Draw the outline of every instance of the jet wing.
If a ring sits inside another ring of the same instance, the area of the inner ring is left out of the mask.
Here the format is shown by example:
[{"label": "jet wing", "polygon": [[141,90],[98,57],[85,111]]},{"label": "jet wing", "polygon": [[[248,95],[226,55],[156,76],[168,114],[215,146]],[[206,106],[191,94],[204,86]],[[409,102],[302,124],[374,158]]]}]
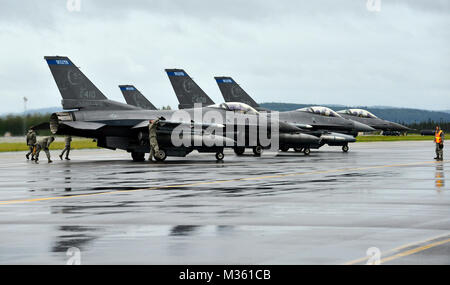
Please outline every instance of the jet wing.
[{"label": "jet wing", "polygon": [[42,123],[41,123],[37,125],[31,126],[31,129],[38,130],[48,130],[50,129],[49,122],[44,122]]},{"label": "jet wing", "polygon": [[99,129],[104,126],[105,126],[105,124],[92,122],[74,121],[67,121],[65,122],[61,122],[62,125],[65,125],[72,128],[83,130],[95,130]]}]

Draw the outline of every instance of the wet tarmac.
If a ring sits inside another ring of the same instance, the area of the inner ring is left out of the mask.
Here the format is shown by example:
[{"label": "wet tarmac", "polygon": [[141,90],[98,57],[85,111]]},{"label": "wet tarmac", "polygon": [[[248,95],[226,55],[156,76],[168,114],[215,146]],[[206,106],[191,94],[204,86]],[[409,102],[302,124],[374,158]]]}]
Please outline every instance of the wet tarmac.
[{"label": "wet tarmac", "polygon": [[[260,159],[249,154],[239,157],[227,150],[224,162],[216,162],[213,154],[191,154],[184,158],[170,158],[164,163],[134,163],[126,152],[105,150],[74,150],[71,161],[57,161],[57,152],[52,152],[54,163],[48,165],[43,158],[39,166],[25,160],[24,153],[0,153],[0,264],[65,264],[70,258],[68,249],[74,247],[80,250],[81,264],[364,264],[376,258],[385,264],[450,264],[450,160],[434,162],[434,142],[378,142],[352,144],[349,153],[342,153],[340,148],[325,147],[306,156],[294,152],[274,154],[266,153]],[[369,253],[371,247],[379,254],[372,258]],[[447,149],[444,157],[450,157]]]}]

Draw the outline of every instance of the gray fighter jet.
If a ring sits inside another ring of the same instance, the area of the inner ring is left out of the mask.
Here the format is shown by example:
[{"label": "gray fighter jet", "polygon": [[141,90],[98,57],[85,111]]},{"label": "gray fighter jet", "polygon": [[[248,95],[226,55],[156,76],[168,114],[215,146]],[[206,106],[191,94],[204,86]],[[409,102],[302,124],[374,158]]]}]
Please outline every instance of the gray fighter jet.
[{"label": "gray fighter jet", "polygon": [[150,110],[157,110],[157,109],[140,91],[132,85],[119,85],[119,87],[127,104],[143,109]]},{"label": "gray fighter jet", "polygon": [[[311,148],[319,148],[325,144],[332,146],[341,146],[343,151],[346,152],[349,150],[348,143],[356,142],[355,138],[359,132],[366,132],[375,131],[372,127],[356,121],[346,119],[327,107],[319,106],[313,106],[300,109],[294,111],[280,112],[279,115],[280,120],[294,124],[301,128],[307,128],[309,134],[315,135],[321,138],[321,142],[319,145],[311,146]],[[235,101],[244,102],[257,109],[263,111],[267,109],[262,108],[230,77],[214,77],[217,83],[225,101]],[[286,151],[290,148],[286,146],[281,146],[281,151]],[[309,149],[303,149],[303,151],[309,152]],[[297,152],[302,150],[295,149]]]},{"label": "gray fighter jet", "polygon": [[337,111],[342,117],[356,121],[370,126],[375,129],[385,131],[392,131],[405,132],[411,129],[400,124],[385,120],[379,118],[370,112],[366,110],[362,109],[347,109],[343,110]]},{"label": "gray fighter jet", "polygon": [[[287,112],[279,112],[279,118],[281,121],[288,122],[295,125],[303,130],[303,132],[313,135],[319,138],[321,142],[308,145],[298,146],[293,145],[291,140],[286,139],[280,142],[280,150],[285,151],[292,147],[297,151],[303,151],[307,156],[310,152],[310,148],[319,148],[325,144],[336,146],[341,146],[344,152],[348,152],[348,142],[356,142],[355,136],[357,132],[366,131],[374,131],[371,127],[353,121],[347,120],[339,116],[336,112],[324,107],[314,107],[316,108]],[[192,79],[183,69],[166,69],[166,71],[176,95],[180,102],[180,107],[192,107],[195,102],[213,102],[206,94]],[[227,103],[240,102],[254,106],[259,107],[253,99],[247,94],[229,77],[221,77],[216,79],[221,90],[226,90],[227,96],[224,97]],[[240,155],[246,150],[242,148],[238,148],[234,151]],[[340,133],[330,132],[335,130],[347,132],[349,135]],[[191,88],[184,88],[187,84]],[[226,87],[220,85],[226,83]],[[231,91],[232,95],[228,96]],[[239,96],[240,94],[245,96]]]},{"label": "gray fighter jet", "polygon": [[[170,120],[175,111],[169,110],[147,110],[110,100],[80,71],[68,57],[52,56],[46,56],[45,58],[63,99],[62,104],[63,108],[70,111],[55,113],[51,115],[49,124],[52,134],[69,135],[92,138],[96,139],[99,147],[111,149],[122,149],[131,153],[133,160],[140,161],[144,159],[145,153],[150,152],[148,137],[148,126],[150,120],[162,118],[157,130],[160,151],[154,155],[157,160],[163,160],[168,156],[184,156],[193,151],[216,153],[216,159],[223,160],[223,147],[235,147],[235,140],[227,137],[214,134],[214,130],[221,129],[224,134],[227,126],[237,127],[235,122],[207,122],[202,116],[196,123],[191,119],[198,110],[204,112],[213,111],[221,114],[223,118],[227,118],[227,111],[241,117],[246,122],[245,127],[260,127],[261,116],[256,111],[237,114],[226,105],[214,106],[198,109],[185,109],[190,118],[179,118],[175,121]],[[178,126],[185,130],[181,135],[187,134],[189,131],[191,143],[187,145],[174,145],[171,135]],[[281,135],[298,132],[298,128],[290,124],[272,120],[267,125],[277,124]],[[316,142],[317,138],[304,134],[299,134],[305,142]],[[263,117],[264,121],[267,121],[267,117]]]}]

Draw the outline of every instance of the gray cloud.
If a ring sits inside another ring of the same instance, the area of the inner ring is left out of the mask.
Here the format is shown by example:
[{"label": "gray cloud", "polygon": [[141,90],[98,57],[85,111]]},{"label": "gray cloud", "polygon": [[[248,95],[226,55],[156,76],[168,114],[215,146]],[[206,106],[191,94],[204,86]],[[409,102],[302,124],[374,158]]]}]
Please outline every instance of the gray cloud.
[{"label": "gray cloud", "polygon": [[60,97],[52,77],[43,59],[44,55],[68,55],[109,98],[123,102],[117,84],[134,84],[157,106],[168,105],[177,106],[177,102],[163,69],[173,67],[184,68],[215,101],[222,101],[220,93],[213,79],[214,75],[231,75],[258,101],[280,101],[300,103],[335,103],[355,105],[387,105],[436,109],[450,109],[450,67],[449,1],[404,1],[382,0],[381,12],[375,13],[366,10],[366,1],[166,1],[106,1],[81,0],[81,12],[67,12],[66,1],[3,1],[0,13],[0,94],[4,101],[0,108],[0,113],[21,111],[22,96],[28,96],[31,107],[58,106]]}]

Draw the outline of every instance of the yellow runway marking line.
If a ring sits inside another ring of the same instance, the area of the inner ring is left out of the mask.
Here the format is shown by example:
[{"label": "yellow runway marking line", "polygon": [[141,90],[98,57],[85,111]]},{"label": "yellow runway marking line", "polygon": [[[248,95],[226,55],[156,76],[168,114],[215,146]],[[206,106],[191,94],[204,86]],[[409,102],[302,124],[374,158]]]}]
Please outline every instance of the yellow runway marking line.
[{"label": "yellow runway marking line", "polygon": [[[353,168],[347,168],[327,170],[321,170],[306,172],[301,172],[271,175],[251,177],[236,178],[232,179],[200,182],[197,182],[189,184],[166,185],[129,190],[117,190],[85,194],[62,196],[27,199],[9,200],[0,201],[0,205],[15,204],[17,203],[32,202],[61,199],[95,196],[108,194],[127,193],[139,191],[173,188],[179,188],[203,185],[226,183],[238,181],[258,180],[278,178],[304,175],[308,175],[332,173],[336,173],[350,171],[365,170],[385,168],[409,166],[422,165],[436,163],[436,161],[428,161],[424,162],[420,162],[400,164],[382,165]],[[447,159],[445,162],[450,162]]]},{"label": "yellow runway marking line", "polygon": [[[385,258],[380,260],[380,263],[386,262],[400,257],[409,255],[439,245],[444,244],[450,241],[450,238],[443,241],[440,241],[405,251]],[[423,240],[410,243],[388,250],[384,252],[381,252],[381,256],[390,254],[415,246],[446,237],[450,237],[450,233],[446,233],[440,235],[429,238]],[[352,265],[361,263],[368,260],[371,256],[368,256],[353,260],[344,264],[345,265]]]},{"label": "yellow runway marking line", "polygon": [[437,246],[450,242],[450,238],[448,238],[448,239],[432,243],[419,247],[412,249],[387,257],[380,260],[380,264],[396,259],[414,254],[415,253],[423,251],[433,247]]}]

